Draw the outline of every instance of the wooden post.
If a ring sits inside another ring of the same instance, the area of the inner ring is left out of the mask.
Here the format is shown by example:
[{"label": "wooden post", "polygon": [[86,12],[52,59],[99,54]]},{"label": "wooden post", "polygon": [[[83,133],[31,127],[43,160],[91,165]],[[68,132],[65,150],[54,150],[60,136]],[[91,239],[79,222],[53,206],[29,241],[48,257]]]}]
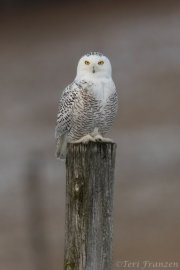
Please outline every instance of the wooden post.
[{"label": "wooden post", "polygon": [[64,270],[112,270],[112,219],[113,197],[113,188],[114,176],[115,160],[116,144],[112,143],[91,143],[87,144],[68,144],[66,163],[66,204],[65,247]]}]

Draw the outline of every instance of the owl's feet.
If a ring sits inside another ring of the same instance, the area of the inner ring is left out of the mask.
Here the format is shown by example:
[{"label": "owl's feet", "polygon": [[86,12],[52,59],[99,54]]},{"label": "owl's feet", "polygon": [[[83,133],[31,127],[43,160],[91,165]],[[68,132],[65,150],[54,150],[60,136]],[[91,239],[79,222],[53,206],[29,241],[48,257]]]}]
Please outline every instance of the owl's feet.
[{"label": "owl's feet", "polygon": [[109,138],[107,138],[103,137],[99,134],[94,137],[94,138],[96,142],[108,142],[106,143],[110,142],[108,143],[114,143],[112,142],[114,141]]},{"label": "owl's feet", "polygon": [[91,141],[91,142],[95,142],[95,140],[92,136],[88,134],[89,135],[86,135],[78,140],[72,142],[75,143],[82,143],[86,144]]}]

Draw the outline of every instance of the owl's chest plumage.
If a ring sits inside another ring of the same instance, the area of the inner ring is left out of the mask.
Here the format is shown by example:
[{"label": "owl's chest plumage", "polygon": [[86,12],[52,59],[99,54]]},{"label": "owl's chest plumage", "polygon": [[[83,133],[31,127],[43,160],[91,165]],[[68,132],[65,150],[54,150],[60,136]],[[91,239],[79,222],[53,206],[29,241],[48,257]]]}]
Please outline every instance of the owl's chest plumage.
[{"label": "owl's chest plumage", "polygon": [[[77,139],[87,134],[91,134],[94,130],[94,129],[98,129],[101,134],[105,134],[110,128],[112,124],[114,117],[116,113],[116,105],[113,110],[116,92],[115,87],[113,82],[104,80],[105,81],[98,81],[92,82],[84,81],[77,83],[79,86],[77,93],[78,97],[73,110],[72,121],[73,122],[71,132],[70,130],[69,136],[74,139]],[[114,101],[112,98],[114,95]]]}]

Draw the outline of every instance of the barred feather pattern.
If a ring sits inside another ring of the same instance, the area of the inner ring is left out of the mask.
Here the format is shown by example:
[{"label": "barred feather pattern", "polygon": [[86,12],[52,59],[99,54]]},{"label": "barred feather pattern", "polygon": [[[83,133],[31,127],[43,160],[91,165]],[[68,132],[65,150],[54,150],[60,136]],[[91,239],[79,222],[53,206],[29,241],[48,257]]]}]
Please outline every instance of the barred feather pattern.
[{"label": "barred feather pattern", "polygon": [[60,99],[59,103],[59,107],[57,119],[56,134],[56,139],[65,134],[66,133],[67,137],[67,141],[71,142],[71,141],[79,139],[85,135],[93,133],[94,129],[98,128],[99,133],[104,136],[108,132],[112,125],[115,116],[117,111],[118,103],[117,93],[115,89],[109,96],[104,103],[95,96],[92,90],[93,84],[85,81],[79,82],[74,82],[67,87],[64,91]]}]

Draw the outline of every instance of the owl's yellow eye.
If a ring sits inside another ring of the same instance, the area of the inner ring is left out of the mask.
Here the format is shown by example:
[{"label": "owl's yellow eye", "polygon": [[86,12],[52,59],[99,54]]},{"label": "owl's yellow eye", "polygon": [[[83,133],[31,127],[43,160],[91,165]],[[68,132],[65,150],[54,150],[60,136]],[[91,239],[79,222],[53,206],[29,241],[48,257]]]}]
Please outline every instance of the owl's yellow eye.
[{"label": "owl's yellow eye", "polygon": [[89,61],[85,61],[85,64],[88,65],[91,63]]},{"label": "owl's yellow eye", "polygon": [[98,65],[103,65],[104,63],[104,61],[100,61],[99,60]]}]

